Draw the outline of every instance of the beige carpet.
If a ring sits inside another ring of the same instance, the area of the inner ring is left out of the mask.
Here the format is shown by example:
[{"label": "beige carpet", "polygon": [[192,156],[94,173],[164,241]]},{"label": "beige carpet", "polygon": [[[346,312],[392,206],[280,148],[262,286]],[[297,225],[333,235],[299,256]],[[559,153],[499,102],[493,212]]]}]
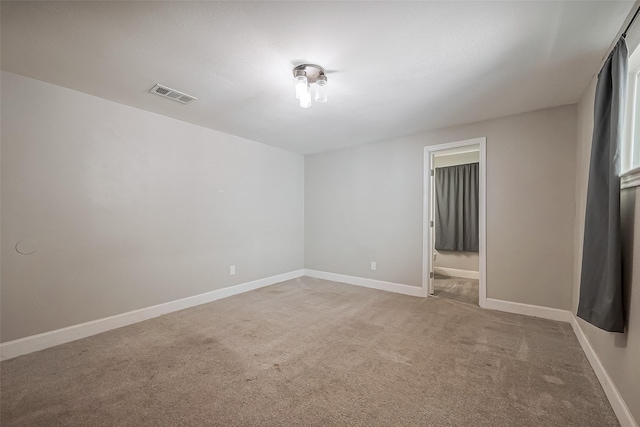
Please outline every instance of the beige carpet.
[{"label": "beige carpet", "polygon": [[436,274],[434,278],[434,296],[441,298],[445,298],[479,306],[479,280],[445,276]]},{"label": "beige carpet", "polygon": [[470,305],[439,298],[422,299],[304,277],[13,359],[1,363],[1,426],[313,426],[610,426],[618,424],[597,380],[568,324],[484,310]]}]

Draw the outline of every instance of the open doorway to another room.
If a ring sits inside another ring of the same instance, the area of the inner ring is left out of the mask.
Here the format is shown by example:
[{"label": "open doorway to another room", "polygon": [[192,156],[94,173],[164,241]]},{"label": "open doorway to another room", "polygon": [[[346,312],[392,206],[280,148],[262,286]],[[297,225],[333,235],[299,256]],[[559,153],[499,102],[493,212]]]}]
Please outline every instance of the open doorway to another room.
[{"label": "open doorway to another room", "polygon": [[467,303],[479,305],[479,214],[478,210],[479,192],[479,147],[464,147],[459,149],[451,149],[433,153],[434,159],[433,163],[435,172],[434,179],[434,244],[433,260],[434,286],[432,295]]},{"label": "open doorway to another room", "polygon": [[485,193],[485,138],[424,148],[425,149],[425,265],[426,293],[431,296],[453,300],[464,303],[483,306],[486,296],[484,243]]}]

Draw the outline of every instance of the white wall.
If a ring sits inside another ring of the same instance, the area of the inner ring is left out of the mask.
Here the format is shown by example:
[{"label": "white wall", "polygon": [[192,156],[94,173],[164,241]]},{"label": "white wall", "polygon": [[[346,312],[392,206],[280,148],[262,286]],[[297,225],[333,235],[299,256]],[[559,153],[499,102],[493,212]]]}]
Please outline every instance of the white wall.
[{"label": "white wall", "polygon": [[[436,250],[437,256],[433,264],[435,268],[450,268],[475,272],[479,272],[479,253],[475,252],[447,251]],[[435,168],[452,166],[456,165],[479,162],[479,150],[474,152],[462,153],[435,157],[434,164]]]},{"label": "white wall", "polygon": [[[605,332],[578,318],[578,323],[626,403],[636,422],[640,422],[640,272],[638,268],[640,264],[640,186],[621,191],[621,221],[623,244],[623,277],[625,301],[625,316],[627,320],[627,330],[625,334],[618,334]],[[573,309],[576,314],[579,297],[588,179],[592,140],[595,91],[597,79],[595,76],[578,103],[578,130],[576,164],[576,195],[575,199],[576,211],[574,248],[576,254],[574,264]]]},{"label": "white wall", "polygon": [[[2,72],[2,94],[2,242],[1,333],[3,342],[286,272],[303,268],[303,237],[304,157],[271,147],[14,74]],[[17,242],[30,239],[37,243],[37,253],[22,256],[14,249]],[[229,276],[229,265],[236,265],[237,275]],[[174,108],[190,108],[177,103]]]},{"label": "white wall", "polygon": [[[486,136],[487,143],[487,297],[569,310],[572,301],[575,168],[576,109],[575,105],[548,109],[450,128],[373,144],[312,155],[305,157],[305,268],[420,286],[422,270],[422,194],[424,146]],[[370,270],[370,261],[377,261],[377,271]]]}]

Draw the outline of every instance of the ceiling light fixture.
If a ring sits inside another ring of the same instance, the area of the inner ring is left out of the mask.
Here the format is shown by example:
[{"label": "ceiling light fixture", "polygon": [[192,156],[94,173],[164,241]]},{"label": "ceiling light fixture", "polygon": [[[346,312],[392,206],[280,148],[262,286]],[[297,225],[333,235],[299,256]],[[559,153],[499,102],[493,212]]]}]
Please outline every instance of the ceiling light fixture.
[{"label": "ceiling light fixture", "polygon": [[311,85],[315,83],[315,98],[316,102],[323,103],[327,102],[327,79],[325,69],[318,65],[312,64],[302,64],[295,67],[293,70],[296,98],[300,100],[300,106],[303,108],[309,108],[311,105]]}]

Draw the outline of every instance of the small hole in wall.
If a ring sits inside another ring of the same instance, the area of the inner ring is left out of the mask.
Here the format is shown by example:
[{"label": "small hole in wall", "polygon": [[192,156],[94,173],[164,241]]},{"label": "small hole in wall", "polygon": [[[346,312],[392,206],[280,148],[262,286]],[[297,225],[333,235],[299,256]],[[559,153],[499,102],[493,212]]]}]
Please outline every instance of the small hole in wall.
[{"label": "small hole in wall", "polygon": [[21,254],[25,255],[29,255],[35,253],[37,250],[37,245],[35,241],[30,239],[25,239],[18,242],[15,247],[16,251]]}]

